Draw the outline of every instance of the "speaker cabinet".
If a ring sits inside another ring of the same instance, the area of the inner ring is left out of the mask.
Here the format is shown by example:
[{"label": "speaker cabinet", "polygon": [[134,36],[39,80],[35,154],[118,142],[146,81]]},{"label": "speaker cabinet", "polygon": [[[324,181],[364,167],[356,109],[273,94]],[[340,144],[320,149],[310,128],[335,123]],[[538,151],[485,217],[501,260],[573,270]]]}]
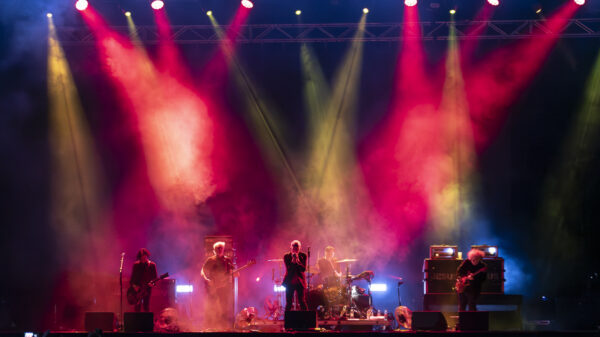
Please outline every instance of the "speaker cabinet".
[{"label": "speaker cabinet", "polygon": [[100,329],[105,332],[111,332],[115,330],[115,314],[112,312],[86,312],[84,320],[85,331],[93,331],[97,329]]},{"label": "speaker cabinet", "polygon": [[458,325],[457,329],[463,331],[489,331],[489,311],[463,311],[459,313],[459,318]]},{"label": "speaker cabinet", "polygon": [[442,312],[436,311],[413,311],[412,318],[412,330],[418,330],[441,331],[447,331],[447,323],[445,318]]},{"label": "speaker cabinet", "polygon": [[317,328],[317,315],[316,311],[286,311],[284,318],[284,328],[291,330],[308,330]]},{"label": "speaker cabinet", "polygon": [[152,332],[154,324],[154,316],[152,312],[125,312],[124,315],[124,332]]}]

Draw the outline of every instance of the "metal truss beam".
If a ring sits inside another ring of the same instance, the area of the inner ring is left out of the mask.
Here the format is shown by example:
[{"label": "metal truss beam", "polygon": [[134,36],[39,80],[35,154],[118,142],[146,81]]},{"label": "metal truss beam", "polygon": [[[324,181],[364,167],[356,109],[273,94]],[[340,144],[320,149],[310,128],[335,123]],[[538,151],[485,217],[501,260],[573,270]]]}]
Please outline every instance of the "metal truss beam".
[{"label": "metal truss beam", "polygon": [[[600,38],[600,19],[596,18],[569,20],[562,31],[551,31],[545,24],[544,20],[507,20],[473,21],[455,22],[458,39],[474,39],[493,40],[535,38],[554,37],[559,36],[563,38]],[[242,26],[239,33],[235,38],[237,43],[328,43],[352,41],[358,27],[358,23],[343,23],[339,24],[259,24]],[[406,34],[406,38],[426,40],[448,40],[450,27],[453,23],[449,21],[438,21],[436,22],[420,22],[421,32],[408,31],[410,26],[403,23],[367,23],[364,35],[361,40],[367,42],[392,42],[402,40]],[[211,25],[180,25],[172,27],[172,39],[179,44],[213,44],[219,42],[219,38]],[[85,45],[94,43],[94,35],[85,27],[57,27],[57,33],[63,45]],[[137,33],[144,44],[158,44],[158,32],[156,26],[136,26]],[[124,34],[129,34],[126,26],[111,27]],[[474,30],[481,31],[476,35],[471,35],[467,33]],[[228,26],[221,26],[223,30]]]}]

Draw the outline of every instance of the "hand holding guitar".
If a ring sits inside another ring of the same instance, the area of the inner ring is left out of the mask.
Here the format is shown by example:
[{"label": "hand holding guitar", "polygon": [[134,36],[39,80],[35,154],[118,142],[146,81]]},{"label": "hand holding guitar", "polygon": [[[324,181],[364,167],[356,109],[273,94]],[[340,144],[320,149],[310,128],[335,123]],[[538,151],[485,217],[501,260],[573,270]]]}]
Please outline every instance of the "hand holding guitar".
[{"label": "hand holding guitar", "polygon": [[456,281],[455,288],[458,294],[459,293],[463,293],[466,287],[470,285],[470,283],[474,278],[477,275],[482,272],[485,272],[487,268],[483,267],[476,272],[474,273],[469,273],[468,275],[464,276],[459,276]]},{"label": "hand holding guitar", "polygon": [[163,279],[169,276],[169,273],[164,273],[157,278],[153,280],[142,286],[134,285],[132,284],[127,291],[127,300],[130,305],[134,305],[139,304],[142,299],[146,296],[150,288],[152,288],[158,281]]}]

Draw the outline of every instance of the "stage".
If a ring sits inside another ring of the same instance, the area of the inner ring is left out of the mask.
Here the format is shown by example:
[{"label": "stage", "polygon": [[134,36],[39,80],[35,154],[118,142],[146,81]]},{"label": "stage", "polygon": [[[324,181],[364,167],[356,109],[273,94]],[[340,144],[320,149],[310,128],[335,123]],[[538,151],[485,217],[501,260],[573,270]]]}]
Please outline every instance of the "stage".
[{"label": "stage", "polygon": [[[379,334],[389,336],[405,336],[409,335],[422,336],[433,336],[440,337],[446,335],[463,335],[467,336],[496,337],[504,336],[515,337],[559,337],[576,336],[585,337],[600,336],[600,331],[522,331],[504,332],[494,331],[482,332],[466,331],[458,332],[454,331],[450,332],[412,331],[408,330],[404,331],[374,332],[371,331],[353,332],[321,331],[305,331],[260,333],[261,335],[270,336],[284,336],[292,334],[296,336],[314,336],[318,334],[335,334],[340,337],[345,336],[351,336],[355,337],[364,336],[373,336]],[[257,332],[187,332],[185,333],[102,333],[122,337],[159,337],[163,336],[178,337],[191,337],[207,335],[216,336],[241,336]],[[37,337],[95,337],[99,335],[93,333],[81,332],[57,332],[59,331],[45,334],[38,334]],[[0,333],[0,337],[23,337],[23,333],[9,332],[11,333]]]}]

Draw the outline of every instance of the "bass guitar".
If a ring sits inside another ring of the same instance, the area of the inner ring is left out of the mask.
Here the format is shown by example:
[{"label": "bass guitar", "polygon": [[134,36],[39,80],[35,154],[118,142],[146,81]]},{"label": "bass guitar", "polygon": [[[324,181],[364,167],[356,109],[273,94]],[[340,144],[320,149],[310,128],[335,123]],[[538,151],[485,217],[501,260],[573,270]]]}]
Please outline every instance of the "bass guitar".
[{"label": "bass guitar", "polygon": [[205,283],[207,292],[213,293],[220,289],[225,287],[231,284],[231,276],[257,263],[255,259],[250,259],[245,265],[234,270],[228,273],[222,274],[214,277],[209,281]]},{"label": "bass guitar", "polygon": [[469,273],[468,275],[461,277],[457,277],[457,279],[455,285],[455,289],[459,294],[464,292],[465,288],[470,284],[471,279],[480,273],[486,271],[487,267],[484,267],[474,273]]},{"label": "bass guitar", "polygon": [[149,289],[155,285],[158,281],[163,279],[169,276],[169,273],[164,273],[157,278],[140,287],[137,291],[132,284],[127,291],[127,302],[131,305],[136,305],[140,303],[142,299],[148,294]]}]

